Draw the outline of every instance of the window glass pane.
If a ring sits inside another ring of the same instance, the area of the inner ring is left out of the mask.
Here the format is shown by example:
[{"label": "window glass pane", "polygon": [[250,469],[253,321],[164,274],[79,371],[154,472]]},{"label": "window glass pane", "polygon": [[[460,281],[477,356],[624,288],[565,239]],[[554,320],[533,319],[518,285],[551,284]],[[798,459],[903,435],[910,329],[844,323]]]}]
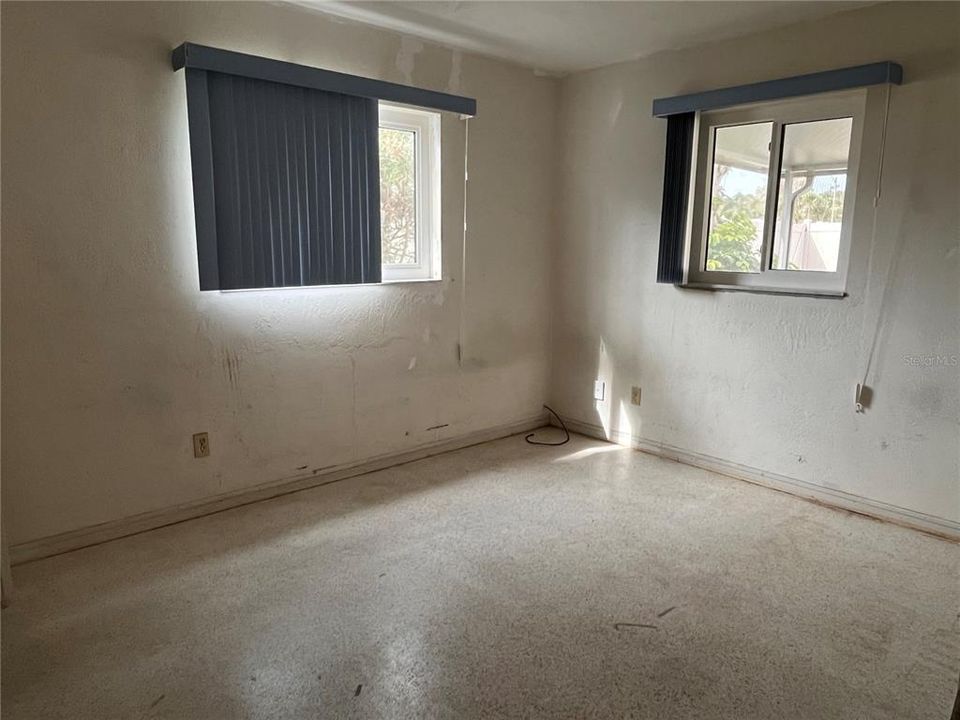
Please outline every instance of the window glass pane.
[{"label": "window glass pane", "polygon": [[851,117],[784,125],[782,154],[771,268],[777,270],[791,270],[833,272],[837,270],[852,125]]},{"label": "window glass pane", "polygon": [[416,132],[386,127],[381,127],[379,131],[381,222],[382,261],[384,265],[417,264],[416,159]]},{"label": "window glass pane", "polygon": [[760,272],[761,251],[770,159],[771,122],[716,128],[715,132],[708,233],[705,269],[709,271]]}]

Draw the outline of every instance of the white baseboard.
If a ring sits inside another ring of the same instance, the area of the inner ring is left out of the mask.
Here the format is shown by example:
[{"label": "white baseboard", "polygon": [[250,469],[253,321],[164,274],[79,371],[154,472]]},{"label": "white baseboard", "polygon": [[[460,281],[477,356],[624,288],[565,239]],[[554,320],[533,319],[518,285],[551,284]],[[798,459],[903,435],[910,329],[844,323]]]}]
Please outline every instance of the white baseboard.
[{"label": "white baseboard", "polygon": [[[410,450],[387,454],[354,463],[331,467],[315,474],[285,478],[244,489],[30,541],[11,546],[9,550],[11,564],[15,565],[82,548],[286,494],[315,487],[532,430],[545,425],[546,417],[539,415],[519,421],[420,446]],[[781,491],[820,503],[903,525],[955,540],[960,540],[960,523],[746,466],[617,431],[607,432],[600,426],[565,417],[564,421],[570,430],[588,436],[626,446],[661,457]]]},{"label": "white baseboard", "polygon": [[248,488],[71,531],[10,546],[10,561],[14,565],[82,548],[286,494],[319,486],[532,430],[547,425],[546,415],[538,415],[518,421],[419,446],[410,450],[386,454],[353,463],[327,468],[320,472],[280,479]]},{"label": "white baseboard", "polygon": [[647,453],[780,491],[822,504],[910,527],[953,540],[960,540],[960,526],[958,522],[822,486],[776,473],[769,472],[711,456],[652,441],[633,434],[616,431],[607,431],[601,426],[563,417],[564,422],[570,430],[591,437],[634,448]]}]

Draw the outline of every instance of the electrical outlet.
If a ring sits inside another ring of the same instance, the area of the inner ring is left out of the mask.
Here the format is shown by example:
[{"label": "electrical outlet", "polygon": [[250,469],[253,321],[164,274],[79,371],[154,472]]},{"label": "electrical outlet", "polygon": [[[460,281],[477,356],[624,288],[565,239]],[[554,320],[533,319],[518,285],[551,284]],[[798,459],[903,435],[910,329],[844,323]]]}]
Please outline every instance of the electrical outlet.
[{"label": "electrical outlet", "polygon": [[641,388],[638,386],[632,386],[631,391],[631,404],[639,406],[641,403]]},{"label": "electrical outlet", "polygon": [[605,382],[600,380],[596,380],[594,388],[594,400],[603,401],[605,397]]},{"label": "electrical outlet", "polygon": [[209,437],[207,432],[193,434],[193,442],[194,458],[202,458],[210,455]]}]

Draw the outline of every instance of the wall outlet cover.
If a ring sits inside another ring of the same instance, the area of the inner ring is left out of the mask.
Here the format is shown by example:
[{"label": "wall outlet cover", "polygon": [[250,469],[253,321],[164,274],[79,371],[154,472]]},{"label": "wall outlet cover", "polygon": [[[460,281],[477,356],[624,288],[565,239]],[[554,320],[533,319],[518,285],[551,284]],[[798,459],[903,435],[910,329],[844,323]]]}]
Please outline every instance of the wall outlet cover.
[{"label": "wall outlet cover", "polygon": [[193,442],[194,458],[202,458],[210,455],[209,437],[207,432],[193,434]]},{"label": "wall outlet cover", "polygon": [[594,400],[601,401],[605,400],[605,382],[600,380],[596,380],[594,388]]}]

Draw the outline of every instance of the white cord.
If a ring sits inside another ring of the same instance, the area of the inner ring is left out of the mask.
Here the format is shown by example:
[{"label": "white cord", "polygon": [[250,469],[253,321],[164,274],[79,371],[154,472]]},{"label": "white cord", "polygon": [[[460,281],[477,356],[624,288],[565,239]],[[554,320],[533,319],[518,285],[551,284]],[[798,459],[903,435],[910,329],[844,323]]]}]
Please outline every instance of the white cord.
[{"label": "white cord", "polygon": [[[876,241],[878,210],[882,189],[882,182],[891,96],[891,85],[887,83],[879,153],[875,196],[873,200],[873,214],[867,278],[867,290],[869,287]],[[883,311],[899,247],[899,238],[887,270],[887,276],[881,294],[871,347],[868,353],[862,382],[857,386],[856,409],[858,413],[863,413],[864,407],[860,401],[862,391],[866,384],[878,342],[883,315]]]},{"label": "white cord", "polygon": [[460,297],[457,354],[458,352],[458,365],[462,368],[464,356],[464,317],[466,297],[466,263],[467,241],[467,194],[468,182],[469,128],[470,116],[462,116],[464,120],[464,170],[463,193],[463,217],[460,286]]},{"label": "white cord", "polygon": [[886,85],[884,114],[882,127],[880,149],[879,149],[876,191],[874,202],[874,207],[878,206],[882,188],[882,181],[886,140],[887,136],[891,95],[891,84]]}]

